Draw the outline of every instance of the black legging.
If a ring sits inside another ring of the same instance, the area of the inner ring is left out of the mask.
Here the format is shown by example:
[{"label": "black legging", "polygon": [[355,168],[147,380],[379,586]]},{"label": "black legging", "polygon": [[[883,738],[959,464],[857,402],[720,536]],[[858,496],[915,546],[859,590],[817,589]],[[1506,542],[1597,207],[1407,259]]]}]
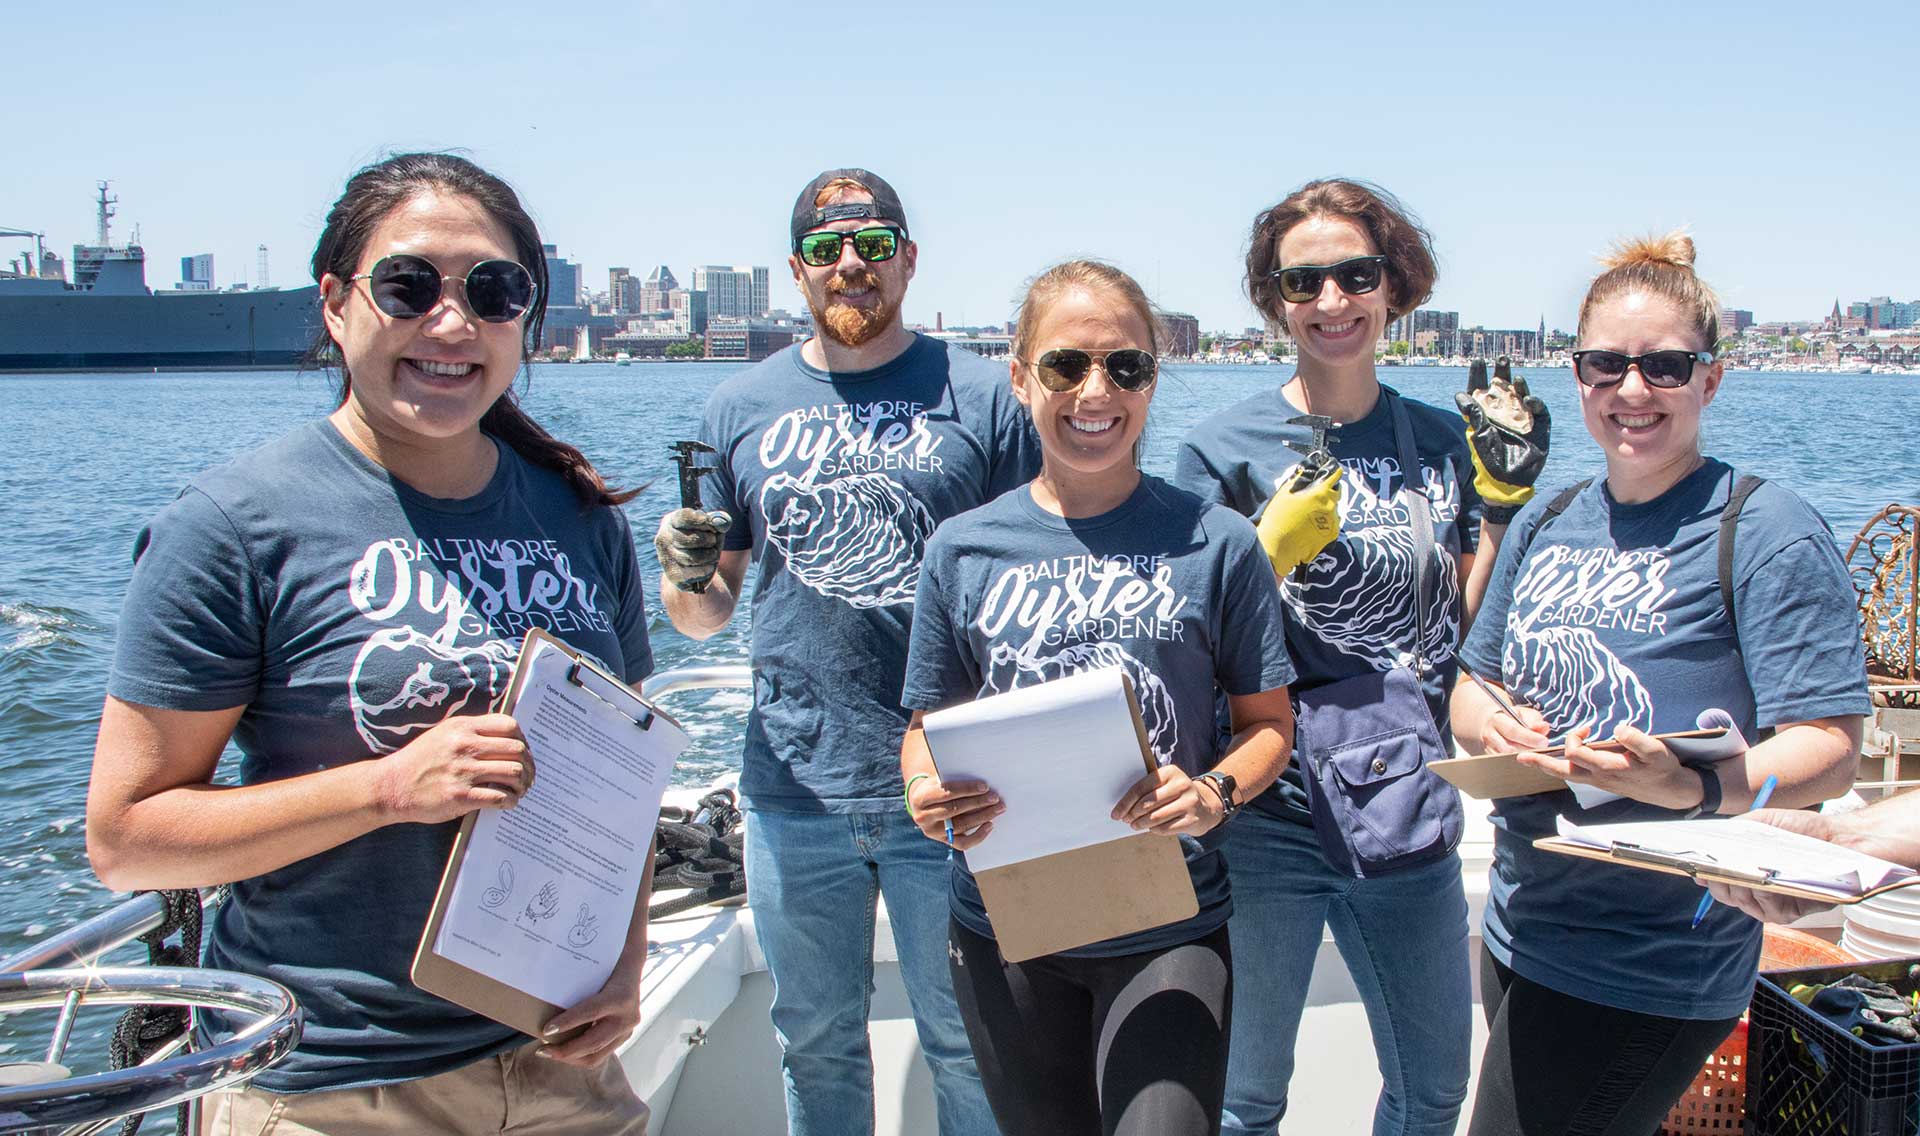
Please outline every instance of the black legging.
[{"label": "black legging", "polygon": [[995,943],[950,920],[950,966],[958,1003],[993,1113],[1004,1136],[1218,1136],[1230,1030],[1231,955],[1226,927],[1186,944],[1147,953],[1105,958],[1047,956],[1018,963],[1004,962]]},{"label": "black legging", "polygon": [[1731,1033],[1739,1018],[1707,1021],[1670,1018],[1616,1009],[1566,995],[1514,974],[1483,948],[1481,958],[1482,1008],[1490,1028],[1468,1136],[1651,1136],[1699,1072],[1706,1058]]}]

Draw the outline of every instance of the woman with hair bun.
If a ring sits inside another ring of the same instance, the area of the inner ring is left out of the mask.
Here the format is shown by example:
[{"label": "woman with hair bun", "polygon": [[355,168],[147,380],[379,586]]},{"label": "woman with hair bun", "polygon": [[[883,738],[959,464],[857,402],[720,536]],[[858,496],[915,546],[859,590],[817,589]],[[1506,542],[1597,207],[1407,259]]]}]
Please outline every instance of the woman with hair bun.
[{"label": "woman with hair bun", "polygon": [[[980,782],[941,782],[920,727],[925,712],[1099,668],[1122,666],[1135,684],[1146,741],[1160,764],[1113,804],[1113,816],[1140,830],[1180,836],[1200,911],[1187,920],[1024,961],[1006,962],[965,856],[954,857],[949,956],[955,992],[999,1131],[1008,1136],[1209,1136],[1218,1132],[1231,1018],[1232,965],[1226,926],[1231,905],[1218,837],[1242,801],[1266,787],[1286,761],[1293,726],[1285,685],[1294,677],[1279,627],[1276,583],[1247,520],[1140,471],[1135,455],[1157,384],[1159,321],[1139,284],[1109,264],[1080,260],[1057,265],[1034,280],[1020,309],[1010,368],[1014,393],[1033,418],[1044,461],[1034,481],[941,525],[928,543],[918,586],[903,702],[915,711],[901,755],[908,808],[923,834],[965,852],[991,836],[995,819],[1008,807]],[[1234,736],[1215,730],[1215,694],[1224,694]]]},{"label": "woman with hair bun", "polygon": [[[1304,708],[1324,688],[1392,684],[1399,696],[1384,725],[1408,735],[1393,753],[1358,744],[1341,751],[1360,763],[1349,770],[1309,736],[1303,707],[1299,755],[1272,790],[1251,802],[1224,841],[1236,906],[1230,929],[1245,958],[1237,974],[1223,1133],[1271,1134],[1286,1113],[1294,1050],[1316,956],[1329,926],[1365,1005],[1383,1080],[1372,1129],[1375,1134],[1452,1134],[1467,1091],[1472,1031],[1468,912],[1456,847],[1463,822],[1457,795],[1424,765],[1447,754],[1447,706],[1462,629],[1473,616],[1499,525],[1484,524],[1474,464],[1459,416],[1397,395],[1375,376],[1375,346],[1391,321],[1426,301],[1438,273],[1429,235],[1389,193],[1365,183],[1332,178],[1306,184],[1257,217],[1248,245],[1246,286],[1257,308],[1286,327],[1299,352],[1297,371],[1283,386],[1226,409],[1197,426],[1178,451],[1176,482],[1259,522],[1258,531],[1281,586],[1287,645],[1299,673],[1295,694]],[[1330,815],[1333,784],[1358,782],[1345,822]]]},{"label": "woman with hair bun", "polygon": [[[646,1113],[611,1054],[637,1025],[649,888],[642,886],[627,940],[604,988],[549,1023],[549,1046],[415,987],[408,972],[461,817],[479,808],[511,808],[531,786],[535,770],[515,719],[493,712],[529,627],[553,632],[633,683],[651,672],[644,590],[619,491],[610,489],[579,450],[552,437],[519,407],[511,387],[538,335],[546,300],[541,238],[511,187],[467,160],[443,154],[401,154],[357,172],[329,213],[312,261],[324,324],[316,354],[340,369],[339,406],[330,414],[194,479],[139,535],[94,759],[87,814],[88,851],[100,880],[116,890],[233,886],[211,916],[206,965],[267,977],[291,989],[305,1014],[302,1042],[282,1063],[210,1102],[202,1132],[363,1134],[521,1132],[550,1136],[645,1133]],[[211,783],[228,741],[240,750],[238,785]],[[234,1036],[227,1014],[200,1013],[202,1042]]]},{"label": "woman with hair bun", "polygon": [[[1807,807],[1849,788],[1869,703],[1853,592],[1824,521],[1797,495],[1702,454],[1700,425],[1724,378],[1717,350],[1719,301],[1695,273],[1692,240],[1679,233],[1621,244],[1583,301],[1574,360],[1583,420],[1607,460],[1605,476],[1530,503],[1515,517],[1461,660],[1517,706],[1518,721],[1466,682],[1453,692],[1454,734],[1469,752],[1533,750],[1564,734],[1565,754],[1521,759],[1571,783],[1569,789],[1497,801],[1495,851],[1480,964],[1484,1013],[1491,1029],[1469,1131],[1483,1136],[1652,1133],[1748,1004],[1761,945],[1761,924],[1725,904],[1695,915],[1703,890],[1688,880],[1542,852],[1530,842],[1555,833],[1557,818],[1596,823],[1744,813],[1770,780],[1775,806]],[[1652,734],[1694,728],[1706,710],[1723,710],[1752,745],[1743,755],[1708,766],[1686,766]],[[1589,743],[1611,738],[1625,748],[1606,752]]]}]

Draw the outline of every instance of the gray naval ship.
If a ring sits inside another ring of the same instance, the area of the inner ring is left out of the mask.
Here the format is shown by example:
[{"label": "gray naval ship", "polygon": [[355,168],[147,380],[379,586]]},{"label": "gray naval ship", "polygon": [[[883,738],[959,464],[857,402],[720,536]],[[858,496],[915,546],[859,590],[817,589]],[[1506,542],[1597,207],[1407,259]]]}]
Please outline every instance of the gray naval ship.
[{"label": "gray naval ship", "polygon": [[0,227],[0,238],[31,239],[34,249],[0,266],[0,372],[281,368],[299,365],[319,329],[318,288],[231,290],[150,290],[145,279],[145,255],[136,230],[132,242],[113,246],[108,228],[116,199],[108,196],[108,182],[98,183],[97,243],[73,246],[72,281],[60,257],[44,247],[44,233]]}]

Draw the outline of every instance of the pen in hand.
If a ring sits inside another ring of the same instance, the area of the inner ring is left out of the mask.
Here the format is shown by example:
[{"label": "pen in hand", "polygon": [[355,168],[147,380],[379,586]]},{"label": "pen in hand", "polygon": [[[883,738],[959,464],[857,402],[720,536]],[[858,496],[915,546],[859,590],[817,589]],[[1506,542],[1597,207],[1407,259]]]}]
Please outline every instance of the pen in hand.
[{"label": "pen in hand", "polygon": [[[1754,811],[1765,807],[1777,784],[1777,776],[1768,774],[1748,811]],[[1697,929],[1712,906],[1714,901],[1710,891],[1703,895],[1692,919],[1691,929]]]}]

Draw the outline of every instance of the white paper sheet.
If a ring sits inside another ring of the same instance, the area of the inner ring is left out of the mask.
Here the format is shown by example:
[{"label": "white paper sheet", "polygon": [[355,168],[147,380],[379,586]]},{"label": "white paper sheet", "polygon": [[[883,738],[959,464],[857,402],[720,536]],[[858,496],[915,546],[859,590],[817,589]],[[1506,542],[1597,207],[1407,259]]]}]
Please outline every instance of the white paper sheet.
[{"label": "white paper sheet", "polygon": [[977,872],[1138,834],[1130,825],[1111,819],[1110,810],[1147,769],[1122,683],[1124,670],[1115,667],[1089,671],[928,714],[922,724],[942,781],[980,780],[999,794],[1006,807],[984,840],[966,853],[969,867]]},{"label": "white paper sheet", "polygon": [[1744,872],[1773,872],[1776,883],[1788,883],[1830,893],[1836,897],[1853,897],[1881,886],[1917,875],[1911,869],[1807,836],[1742,818],[1713,818],[1592,825],[1579,825],[1560,817],[1557,826],[1562,837],[1594,848],[1609,849],[1618,844],[1631,844],[1648,851]]},{"label": "white paper sheet", "polygon": [[571,663],[565,653],[536,639],[526,665],[532,668],[510,708],[528,742],[536,770],[534,786],[513,809],[484,811],[476,822],[434,949],[439,955],[560,1007],[569,1007],[602,988],[623,948],[664,791],[674,762],[690,741],[680,729],[656,714],[645,731],[634,723],[645,710],[630,694],[583,667],[578,687],[567,678]]},{"label": "white paper sheet", "polygon": [[[1678,739],[1668,742],[1669,748],[1683,761],[1691,765],[1705,764],[1727,759],[1745,752],[1748,746],[1729,713],[1723,709],[1713,708],[1701,712],[1696,719],[1696,729],[1725,729],[1726,733],[1719,738],[1706,740]],[[1577,782],[1568,782],[1581,808],[1589,809],[1606,802],[1622,799],[1622,795]]]}]

